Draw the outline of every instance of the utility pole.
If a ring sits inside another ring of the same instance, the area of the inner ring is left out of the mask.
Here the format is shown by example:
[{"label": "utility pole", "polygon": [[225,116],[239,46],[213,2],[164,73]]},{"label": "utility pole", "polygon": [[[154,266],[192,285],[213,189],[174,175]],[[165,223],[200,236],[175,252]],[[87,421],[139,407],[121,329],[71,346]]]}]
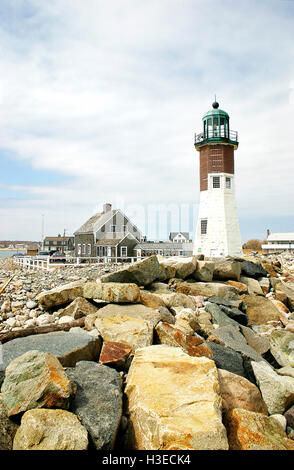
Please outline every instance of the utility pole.
[{"label": "utility pole", "polygon": [[44,249],[44,214],[42,214],[42,225],[41,232],[42,230],[41,236],[41,240],[42,252]]},{"label": "utility pole", "polygon": [[67,230],[68,229],[64,229],[63,237],[63,241],[62,252],[64,254],[65,240],[65,234]]}]

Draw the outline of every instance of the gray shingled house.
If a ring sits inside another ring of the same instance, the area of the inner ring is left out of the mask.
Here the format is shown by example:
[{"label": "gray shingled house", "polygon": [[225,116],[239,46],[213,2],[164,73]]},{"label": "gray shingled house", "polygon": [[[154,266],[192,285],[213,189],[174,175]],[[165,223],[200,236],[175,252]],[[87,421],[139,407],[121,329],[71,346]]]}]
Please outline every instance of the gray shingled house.
[{"label": "gray shingled house", "polygon": [[75,242],[75,252],[76,256],[85,257],[130,257],[134,256],[134,248],[141,240],[142,235],[138,229],[120,209],[112,209],[112,204],[103,204],[103,212],[95,214],[82,225],[79,229],[74,232]]}]

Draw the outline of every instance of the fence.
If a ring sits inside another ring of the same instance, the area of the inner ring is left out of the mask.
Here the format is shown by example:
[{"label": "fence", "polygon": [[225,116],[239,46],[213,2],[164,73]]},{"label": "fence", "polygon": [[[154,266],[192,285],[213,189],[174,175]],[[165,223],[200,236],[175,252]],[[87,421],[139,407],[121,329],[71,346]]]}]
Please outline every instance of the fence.
[{"label": "fence", "polygon": [[35,271],[44,270],[49,271],[51,268],[65,266],[75,266],[83,264],[97,264],[120,263],[132,263],[143,258],[139,257],[108,257],[110,256],[102,257],[65,257],[63,261],[53,259],[49,256],[39,256],[21,256],[13,257],[14,262],[21,267],[25,268],[29,271]]}]

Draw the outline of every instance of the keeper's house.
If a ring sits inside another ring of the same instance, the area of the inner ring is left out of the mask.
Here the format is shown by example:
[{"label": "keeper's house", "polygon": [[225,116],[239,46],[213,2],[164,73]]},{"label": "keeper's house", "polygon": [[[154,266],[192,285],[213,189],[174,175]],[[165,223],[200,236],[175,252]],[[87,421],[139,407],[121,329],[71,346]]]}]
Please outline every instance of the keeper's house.
[{"label": "keeper's house", "polygon": [[287,252],[294,253],[294,232],[276,233],[270,234],[268,230],[267,237],[267,243],[262,245],[262,253],[265,254],[278,253]]},{"label": "keeper's house", "polygon": [[130,257],[134,256],[134,248],[141,240],[142,235],[140,231],[128,218],[120,209],[112,209],[112,204],[103,204],[103,212],[94,215],[82,225],[79,229],[74,232],[75,242],[75,255],[82,257]]}]

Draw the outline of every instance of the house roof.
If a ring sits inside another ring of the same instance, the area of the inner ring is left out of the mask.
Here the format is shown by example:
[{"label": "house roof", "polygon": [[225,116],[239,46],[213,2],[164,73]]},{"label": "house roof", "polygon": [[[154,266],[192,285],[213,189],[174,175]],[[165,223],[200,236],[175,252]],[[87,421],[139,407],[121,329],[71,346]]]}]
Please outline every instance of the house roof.
[{"label": "house roof", "polygon": [[170,234],[170,238],[173,238],[179,234],[181,234],[187,239],[189,239],[189,232],[171,232]]},{"label": "house roof", "polygon": [[69,240],[73,238],[74,237],[62,237],[64,236],[56,237],[50,237],[46,236],[44,240],[51,241]]},{"label": "house roof", "polygon": [[123,240],[121,239],[107,239],[103,238],[105,239],[101,239],[94,244],[97,246],[116,246]]},{"label": "house roof", "polygon": [[272,233],[268,236],[267,240],[270,241],[283,241],[294,240],[294,232],[286,232],[282,233]]},{"label": "house roof", "polygon": [[112,217],[114,216],[117,211],[118,210],[111,210],[104,213],[97,213],[88,219],[79,229],[74,232],[74,234],[83,233],[95,232],[99,230],[100,227]]}]

